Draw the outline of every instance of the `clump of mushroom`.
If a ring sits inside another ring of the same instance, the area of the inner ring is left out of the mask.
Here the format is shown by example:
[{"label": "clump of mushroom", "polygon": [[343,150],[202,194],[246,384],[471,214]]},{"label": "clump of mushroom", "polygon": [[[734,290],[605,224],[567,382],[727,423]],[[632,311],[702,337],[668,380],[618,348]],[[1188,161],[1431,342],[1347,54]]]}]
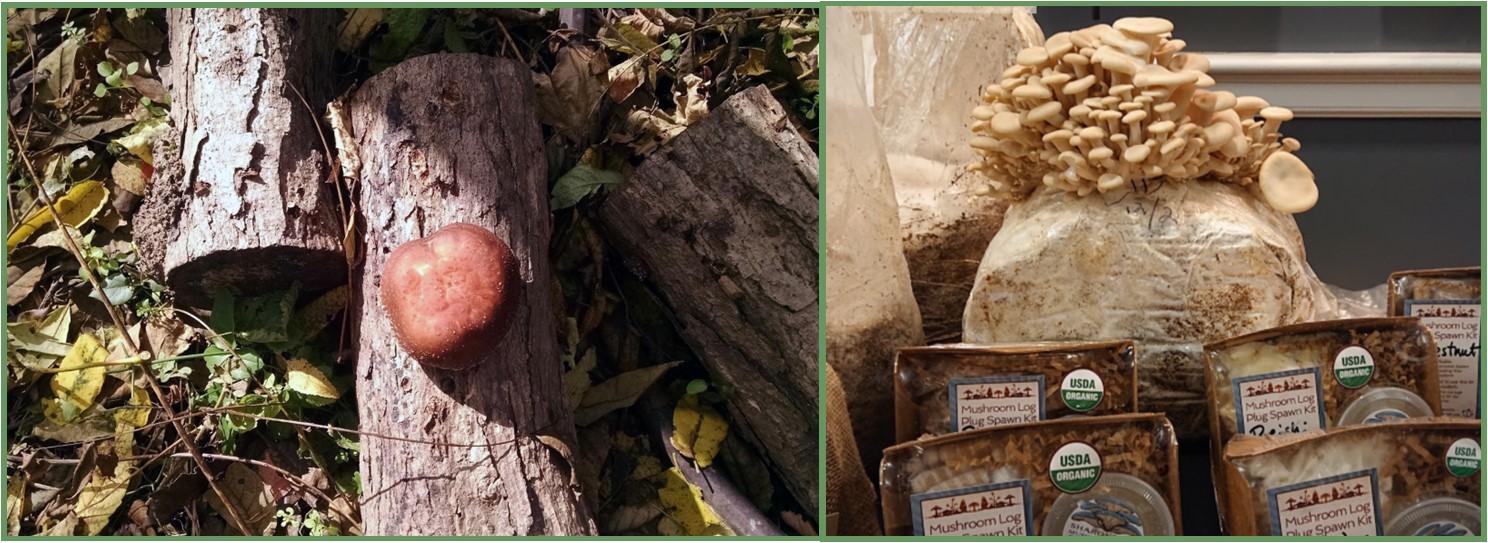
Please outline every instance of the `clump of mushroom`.
[{"label": "clump of mushroom", "polygon": [[998,81],[986,85],[981,104],[973,110],[972,145],[982,159],[969,167],[987,176],[993,194],[1022,199],[1041,184],[1082,195],[1136,189],[1157,178],[1180,182],[1205,179],[1247,186],[1277,210],[1289,213],[1304,212],[1316,203],[1317,191],[1311,171],[1293,153],[1301,147],[1296,139],[1282,137],[1277,127],[1294,116],[1288,109],[1272,106],[1262,98],[1208,90],[1216,81],[1208,75],[1209,60],[1202,55],[1184,51],[1185,41],[1171,38],[1173,23],[1161,18],[1135,17],[1050,36],[1043,46],[1023,49]]}]

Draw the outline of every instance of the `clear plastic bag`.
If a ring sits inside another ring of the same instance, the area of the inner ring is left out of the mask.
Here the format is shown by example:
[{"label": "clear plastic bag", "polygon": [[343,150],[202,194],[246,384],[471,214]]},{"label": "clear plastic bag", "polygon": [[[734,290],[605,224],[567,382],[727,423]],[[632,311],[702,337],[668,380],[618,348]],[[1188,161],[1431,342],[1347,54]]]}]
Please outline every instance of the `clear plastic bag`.
[{"label": "clear plastic bag", "polygon": [[1010,207],[1001,229],[986,248],[964,316],[966,341],[981,343],[1056,340],[1136,339],[1142,409],[1166,412],[1182,438],[1206,436],[1202,344],[1277,326],[1331,317],[1337,313],[1336,300],[1307,264],[1301,236],[1291,215],[1272,209],[1246,189],[1231,184],[1209,182],[1163,183],[1159,181],[1127,191],[1083,197],[1044,188]]},{"label": "clear plastic bag", "polygon": [[899,206],[899,218],[915,296],[921,309],[927,339],[932,343],[955,341],[961,335],[961,312],[982,251],[999,226],[1007,203],[989,194],[977,194],[986,181],[962,167],[976,158],[967,142],[971,136],[969,112],[978,104],[981,90],[991,76],[1014,62],[1018,50],[1044,42],[1030,7],[982,7],[960,6],[888,7],[852,7],[860,23],[869,78],[866,93],[878,123]]},{"label": "clear plastic bag", "polygon": [[827,8],[828,25],[835,30],[827,34],[827,69],[835,75],[826,92],[826,111],[831,123],[826,143],[827,278],[826,283],[828,362],[840,376],[855,432],[850,437],[829,427],[829,440],[854,438],[864,463],[875,467],[883,449],[892,440],[892,361],[897,348],[923,343],[920,316],[912,294],[898,227],[897,212],[890,177],[871,111],[863,97],[861,47],[856,25],[846,8]]}]

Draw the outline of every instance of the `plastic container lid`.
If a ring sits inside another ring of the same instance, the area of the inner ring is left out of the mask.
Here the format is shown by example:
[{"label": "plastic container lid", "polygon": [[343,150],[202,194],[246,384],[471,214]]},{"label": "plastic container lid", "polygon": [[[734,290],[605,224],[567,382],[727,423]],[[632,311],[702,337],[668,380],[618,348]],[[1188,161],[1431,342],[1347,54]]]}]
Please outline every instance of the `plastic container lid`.
[{"label": "plastic container lid", "polygon": [[1061,494],[1051,505],[1042,525],[1041,535],[1114,535],[1165,536],[1174,535],[1174,524],[1172,514],[1162,495],[1155,488],[1138,478],[1120,473],[1107,473],[1102,475],[1100,481],[1088,491],[1077,494]]},{"label": "plastic container lid", "polygon": [[1344,409],[1337,422],[1338,427],[1384,422],[1405,418],[1429,417],[1433,414],[1430,406],[1424,399],[1405,389],[1397,387],[1378,387],[1369,390],[1354,400]]},{"label": "plastic container lid", "polygon": [[1385,528],[1385,535],[1404,536],[1449,536],[1482,535],[1477,533],[1481,512],[1479,506],[1459,498],[1439,497],[1425,500],[1408,507],[1391,517]]}]

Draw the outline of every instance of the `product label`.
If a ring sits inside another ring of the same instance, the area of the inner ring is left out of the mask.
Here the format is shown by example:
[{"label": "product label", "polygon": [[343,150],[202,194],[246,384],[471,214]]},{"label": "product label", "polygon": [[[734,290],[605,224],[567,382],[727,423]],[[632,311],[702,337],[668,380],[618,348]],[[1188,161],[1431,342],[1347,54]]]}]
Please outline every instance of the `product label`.
[{"label": "product label", "polygon": [[1142,520],[1131,506],[1125,502],[1108,497],[1079,500],[1076,511],[1064,522],[1062,536],[1139,536],[1144,535]]},{"label": "product label", "polygon": [[1340,350],[1334,357],[1333,372],[1335,377],[1340,384],[1349,389],[1357,389],[1368,383],[1374,372],[1375,366],[1372,354],[1366,349],[1357,345],[1350,345]]},{"label": "product label", "polygon": [[1448,449],[1445,459],[1448,471],[1456,477],[1466,477],[1474,475],[1480,469],[1482,458],[1482,450],[1477,441],[1470,438],[1462,438],[1453,443]]},{"label": "product label", "polygon": [[911,495],[911,504],[915,535],[940,536],[972,535],[989,536],[1030,536],[1033,516],[1029,499],[1030,483],[1026,479],[1008,482]]},{"label": "product label", "polygon": [[967,378],[952,378],[949,383],[949,408],[951,427],[956,431],[961,431],[1039,421],[1045,418],[1044,400],[1045,382],[1043,375],[1012,375],[1006,376]]},{"label": "product label", "polygon": [[1102,471],[1101,458],[1095,449],[1089,445],[1081,442],[1073,442],[1061,446],[1050,460],[1049,471],[1051,479],[1055,487],[1066,493],[1079,493],[1090,489],[1099,481]]},{"label": "product label", "polygon": [[1479,384],[1481,358],[1479,329],[1480,301],[1411,301],[1405,302],[1405,315],[1420,317],[1422,325],[1432,332],[1439,352],[1438,363],[1441,404],[1443,415],[1479,418],[1482,388]]},{"label": "product label", "polygon": [[1363,470],[1267,490],[1272,535],[1293,536],[1364,536],[1379,535],[1383,532],[1376,469]]},{"label": "product label", "polygon": [[1407,414],[1399,410],[1390,408],[1383,408],[1370,413],[1363,422],[1365,424],[1372,424],[1388,422],[1409,418]]},{"label": "product label", "polygon": [[1321,400],[1322,394],[1319,368],[1305,368],[1236,378],[1232,383],[1237,429],[1238,433],[1260,436],[1296,433],[1326,428],[1326,420]]},{"label": "product label", "polygon": [[1103,400],[1104,390],[1102,379],[1095,372],[1087,369],[1077,369],[1065,375],[1061,383],[1060,396],[1065,405],[1076,412],[1086,412],[1095,408]]}]

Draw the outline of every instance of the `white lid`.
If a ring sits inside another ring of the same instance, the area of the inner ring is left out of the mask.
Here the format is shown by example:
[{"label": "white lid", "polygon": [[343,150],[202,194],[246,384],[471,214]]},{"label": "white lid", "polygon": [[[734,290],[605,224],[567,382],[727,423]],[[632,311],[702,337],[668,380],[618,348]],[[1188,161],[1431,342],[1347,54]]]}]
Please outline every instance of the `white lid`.
[{"label": "white lid", "polygon": [[[1174,522],[1170,509],[1159,491],[1139,478],[1119,473],[1105,473],[1091,490],[1076,494],[1060,494],[1050,506],[1039,535],[1109,535],[1166,536],[1174,535]],[[1066,533],[1080,523],[1081,534]]]},{"label": "white lid", "polygon": [[1433,414],[1429,404],[1419,396],[1408,390],[1397,387],[1374,387],[1356,398],[1345,407],[1336,424],[1339,427],[1381,422],[1393,419],[1427,417]]},{"label": "white lid", "polygon": [[1439,497],[1424,500],[1409,507],[1392,516],[1386,526],[1384,535],[1407,536],[1454,536],[1477,535],[1480,524],[1480,509],[1478,505],[1458,498],[1448,497]]}]

